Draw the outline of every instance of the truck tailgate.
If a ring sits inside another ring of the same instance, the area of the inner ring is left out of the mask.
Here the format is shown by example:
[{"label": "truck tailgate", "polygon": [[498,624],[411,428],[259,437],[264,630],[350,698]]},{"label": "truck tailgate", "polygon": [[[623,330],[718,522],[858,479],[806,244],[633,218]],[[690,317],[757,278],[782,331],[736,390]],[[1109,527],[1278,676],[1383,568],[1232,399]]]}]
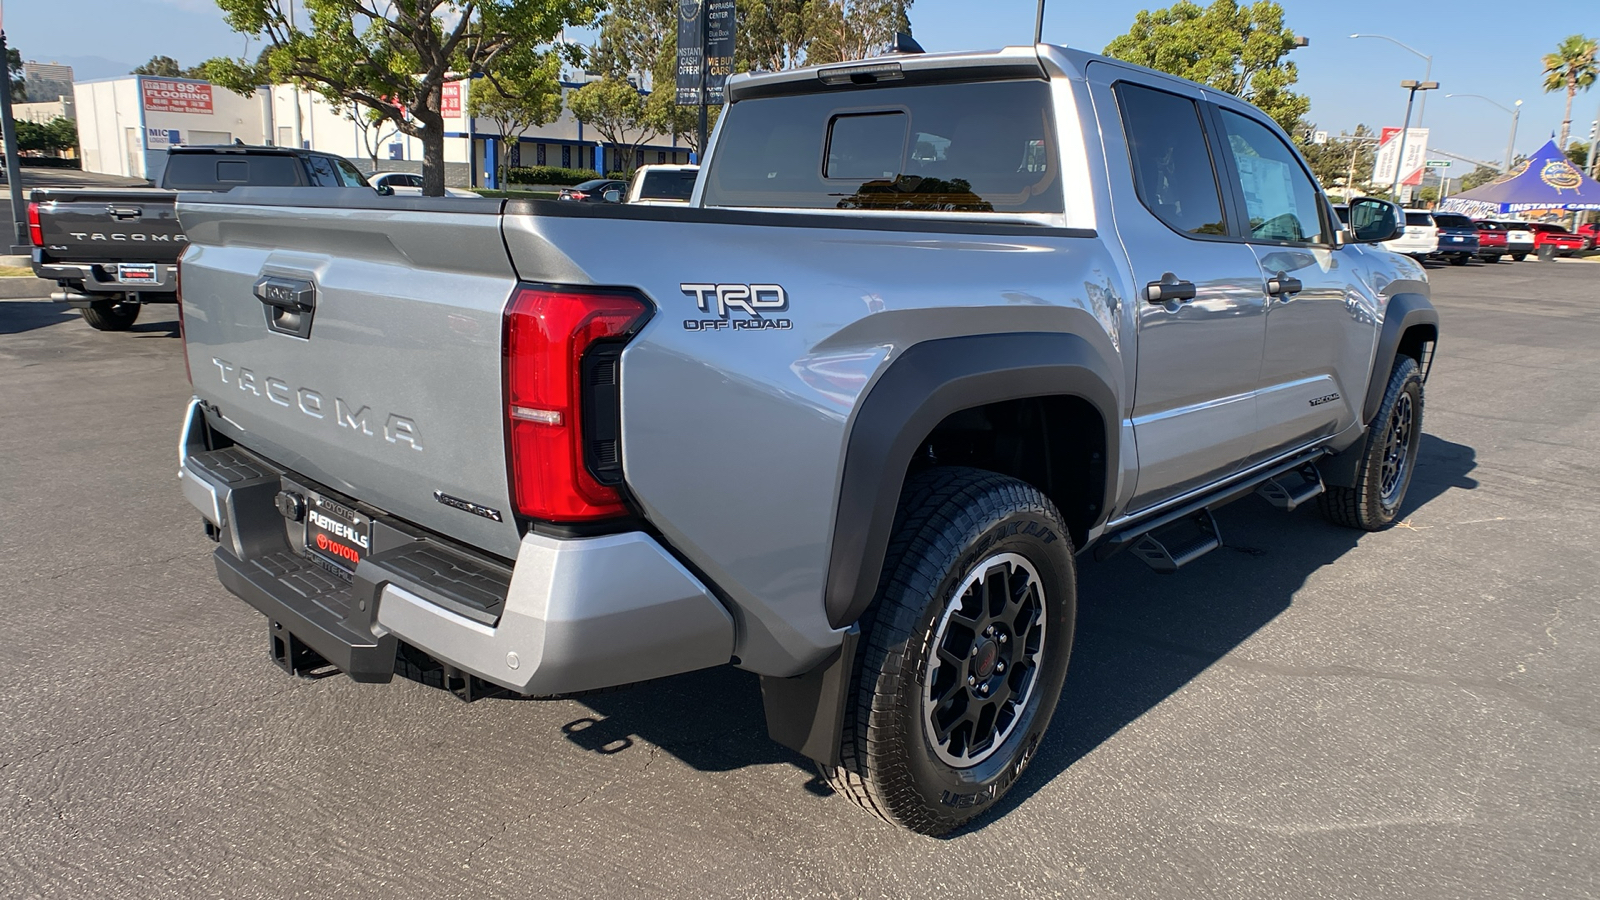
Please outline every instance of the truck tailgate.
[{"label": "truck tailgate", "polygon": [[[323,485],[422,526],[509,558],[515,557],[520,537],[510,507],[505,444],[502,359],[502,314],[516,281],[500,231],[500,201],[392,198],[375,210],[370,189],[299,189],[240,189],[216,196],[186,195],[179,209],[191,242],[182,264],[182,302],[188,359],[197,396],[212,406],[211,423],[240,444]],[[479,514],[443,504],[435,492],[479,506]]]},{"label": "truck tailgate", "polygon": [[32,191],[31,199],[38,203],[45,261],[175,263],[186,242],[176,214],[176,193],[164,189],[43,189]]}]

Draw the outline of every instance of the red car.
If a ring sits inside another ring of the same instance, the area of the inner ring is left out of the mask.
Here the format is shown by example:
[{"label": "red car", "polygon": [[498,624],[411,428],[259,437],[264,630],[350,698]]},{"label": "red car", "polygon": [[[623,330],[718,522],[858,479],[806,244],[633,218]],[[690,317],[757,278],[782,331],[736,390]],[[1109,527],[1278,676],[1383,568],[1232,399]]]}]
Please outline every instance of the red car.
[{"label": "red car", "polygon": [[1569,256],[1586,249],[1585,238],[1579,234],[1573,233],[1558,225],[1547,223],[1530,223],[1528,227],[1534,232],[1535,242],[1535,251],[1547,245],[1553,246],[1557,255]]},{"label": "red car", "polygon": [[1576,232],[1581,236],[1585,238],[1586,244],[1585,249],[1593,249],[1600,244],[1600,223],[1591,223],[1581,225]]},{"label": "red car", "polygon": [[1478,230],[1479,246],[1478,259],[1490,263],[1497,263],[1501,261],[1501,257],[1509,253],[1506,228],[1496,222],[1488,221],[1475,221]]}]

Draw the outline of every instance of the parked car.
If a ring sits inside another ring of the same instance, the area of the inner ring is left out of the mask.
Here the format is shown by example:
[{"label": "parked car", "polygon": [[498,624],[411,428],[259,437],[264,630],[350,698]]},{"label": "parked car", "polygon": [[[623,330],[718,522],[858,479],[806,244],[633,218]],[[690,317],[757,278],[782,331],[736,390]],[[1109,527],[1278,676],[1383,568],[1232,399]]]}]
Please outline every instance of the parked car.
[{"label": "parked car", "polygon": [[1422,260],[1432,257],[1439,249],[1439,235],[1431,214],[1424,210],[1404,210],[1405,222],[1404,233],[1397,239],[1383,243],[1386,249]]},{"label": "parked car", "polygon": [[1580,226],[1576,232],[1585,238],[1586,245],[1584,249],[1589,250],[1593,249],[1600,244],[1600,223],[1591,222]]},{"label": "parked car", "polygon": [[[557,199],[563,201],[598,203],[608,202],[613,203],[621,203],[629,188],[628,182],[615,179],[600,178],[587,181],[561,190]],[[615,192],[614,196],[607,196]]]},{"label": "parked car", "polygon": [[1507,254],[1511,256],[1514,261],[1522,261],[1536,249],[1535,232],[1530,228],[1530,223],[1512,220],[1495,220],[1505,229],[1507,244]]},{"label": "parked car", "polygon": [[1455,265],[1466,265],[1468,261],[1479,253],[1480,247],[1477,227],[1468,216],[1452,213],[1435,212],[1430,215],[1437,231],[1438,249],[1435,254],[1436,258],[1445,259]]},{"label": "parked car", "polygon": [[659,205],[680,205],[689,203],[694,190],[699,170],[699,165],[647,165],[637,170],[630,184],[626,202],[630,204]]},{"label": "parked car", "polygon": [[[1086,53],[1041,44],[982,53],[919,54],[732,78],[694,204],[665,207],[517,200],[443,213],[436,202],[371,196],[331,204],[307,189],[184,196],[180,212],[197,237],[182,264],[193,392],[180,441],[181,490],[202,516],[220,583],[261,613],[275,663],[292,674],[341,671],[369,683],[416,671],[464,696],[569,694],[730,664],[760,676],[768,735],[816,761],[834,791],[872,813],[925,834],[946,834],[998,804],[1035,759],[1060,755],[1044,741],[1064,685],[1075,623],[1075,560],[1123,551],[1160,572],[1178,571],[1223,545],[1212,509],[1251,492],[1283,511],[1314,501],[1333,523],[1375,532],[1397,522],[1423,444],[1424,388],[1440,329],[1422,266],[1369,244],[1398,237],[1402,213],[1387,201],[1358,197],[1342,230],[1292,139],[1258,108],[1202,85]],[[1408,570],[1399,562],[1372,590],[1403,593]],[[727,710],[710,701],[698,713],[713,732]],[[277,297],[302,298],[291,321],[277,315]],[[524,771],[483,770],[474,779],[528,778]]]},{"label": "parked car", "polygon": [[[421,196],[423,185],[422,176],[414,173],[400,172],[380,172],[369,176],[369,183],[382,194],[386,188],[395,195]],[[459,188],[445,187],[445,196],[468,198],[475,198],[482,196],[473,191]]]},{"label": "parked car", "polygon": [[1479,242],[1478,258],[1484,262],[1497,263],[1508,253],[1507,240],[1507,229],[1499,222],[1484,220],[1474,222],[1477,229]]},{"label": "parked car", "polygon": [[1569,257],[1586,249],[1584,237],[1580,234],[1569,231],[1562,226],[1551,223],[1530,223],[1529,227],[1534,231],[1535,251],[1547,245],[1552,247],[1558,256]]},{"label": "parked car", "polygon": [[116,331],[131,329],[144,304],[176,302],[176,263],[188,242],[174,209],[178,191],[224,192],[247,186],[306,186],[322,188],[369,187],[363,175],[347,160],[336,155],[302,149],[235,145],[177,147],[169,150],[158,188],[52,188],[32,190],[27,215],[32,249],[32,268],[37,277],[55,281],[60,289],[51,298],[76,309],[95,330]]}]

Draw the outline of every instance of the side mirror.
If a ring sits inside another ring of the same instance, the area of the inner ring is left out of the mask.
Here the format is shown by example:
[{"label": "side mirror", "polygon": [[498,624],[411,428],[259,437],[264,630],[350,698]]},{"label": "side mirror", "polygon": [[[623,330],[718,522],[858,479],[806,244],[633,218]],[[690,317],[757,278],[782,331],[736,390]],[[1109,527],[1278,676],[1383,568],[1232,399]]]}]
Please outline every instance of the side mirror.
[{"label": "side mirror", "polygon": [[381,183],[373,187],[375,192],[381,196],[393,196],[395,193],[394,189],[387,183]]},{"label": "side mirror", "polygon": [[602,197],[605,202],[612,203],[622,203],[622,194],[619,189],[613,188],[603,192]]},{"label": "side mirror", "polygon": [[1404,219],[1399,207],[1394,203],[1376,198],[1362,197],[1351,201],[1348,208],[1351,243],[1379,243],[1395,239],[1404,234]]}]

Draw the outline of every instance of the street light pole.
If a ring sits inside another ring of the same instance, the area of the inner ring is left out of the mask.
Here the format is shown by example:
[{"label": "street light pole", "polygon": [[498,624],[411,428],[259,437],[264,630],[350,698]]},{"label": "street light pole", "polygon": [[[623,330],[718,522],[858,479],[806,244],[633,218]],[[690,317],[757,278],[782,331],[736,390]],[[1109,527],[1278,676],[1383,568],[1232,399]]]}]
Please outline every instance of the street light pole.
[{"label": "street light pole", "polygon": [[[1431,55],[1425,54],[1394,38],[1385,35],[1356,33],[1349,36],[1353,39],[1360,38],[1375,38],[1388,41],[1425,60],[1426,64],[1423,82],[1428,81],[1431,77],[1431,69],[1432,59]],[[1418,124],[1420,129],[1425,117],[1426,95],[1424,95],[1418,114]]]},{"label": "street light pole", "polygon": [[1509,108],[1484,95],[1468,93],[1450,93],[1445,95],[1447,99],[1457,97],[1470,97],[1483,100],[1513,115],[1505,159],[1504,170],[1509,173],[1514,159],[1514,147],[1521,107],[1524,101],[1519,99],[1514,104],[1515,108]]},{"label": "street light pole", "polygon": [[1394,178],[1390,193],[1393,200],[1398,203],[1400,184],[1404,162],[1404,154],[1411,116],[1412,108],[1417,92],[1438,89],[1438,83],[1426,81],[1420,82],[1413,80],[1401,81],[1401,87],[1409,90],[1407,107],[1403,126],[1401,132],[1401,139],[1398,149]]},{"label": "street light pole", "polygon": [[[13,225],[13,232],[6,241],[8,254],[18,254],[30,252],[32,243],[27,239],[26,209],[18,153],[16,127],[13,115],[9,69],[0,62],[0,70],[5,73],[4,83],[0,85],[0,129],[3,133],[4,162],[9,191]],[[4,31],[0,29],[0,60],[7,59],[7,48]]]}]

